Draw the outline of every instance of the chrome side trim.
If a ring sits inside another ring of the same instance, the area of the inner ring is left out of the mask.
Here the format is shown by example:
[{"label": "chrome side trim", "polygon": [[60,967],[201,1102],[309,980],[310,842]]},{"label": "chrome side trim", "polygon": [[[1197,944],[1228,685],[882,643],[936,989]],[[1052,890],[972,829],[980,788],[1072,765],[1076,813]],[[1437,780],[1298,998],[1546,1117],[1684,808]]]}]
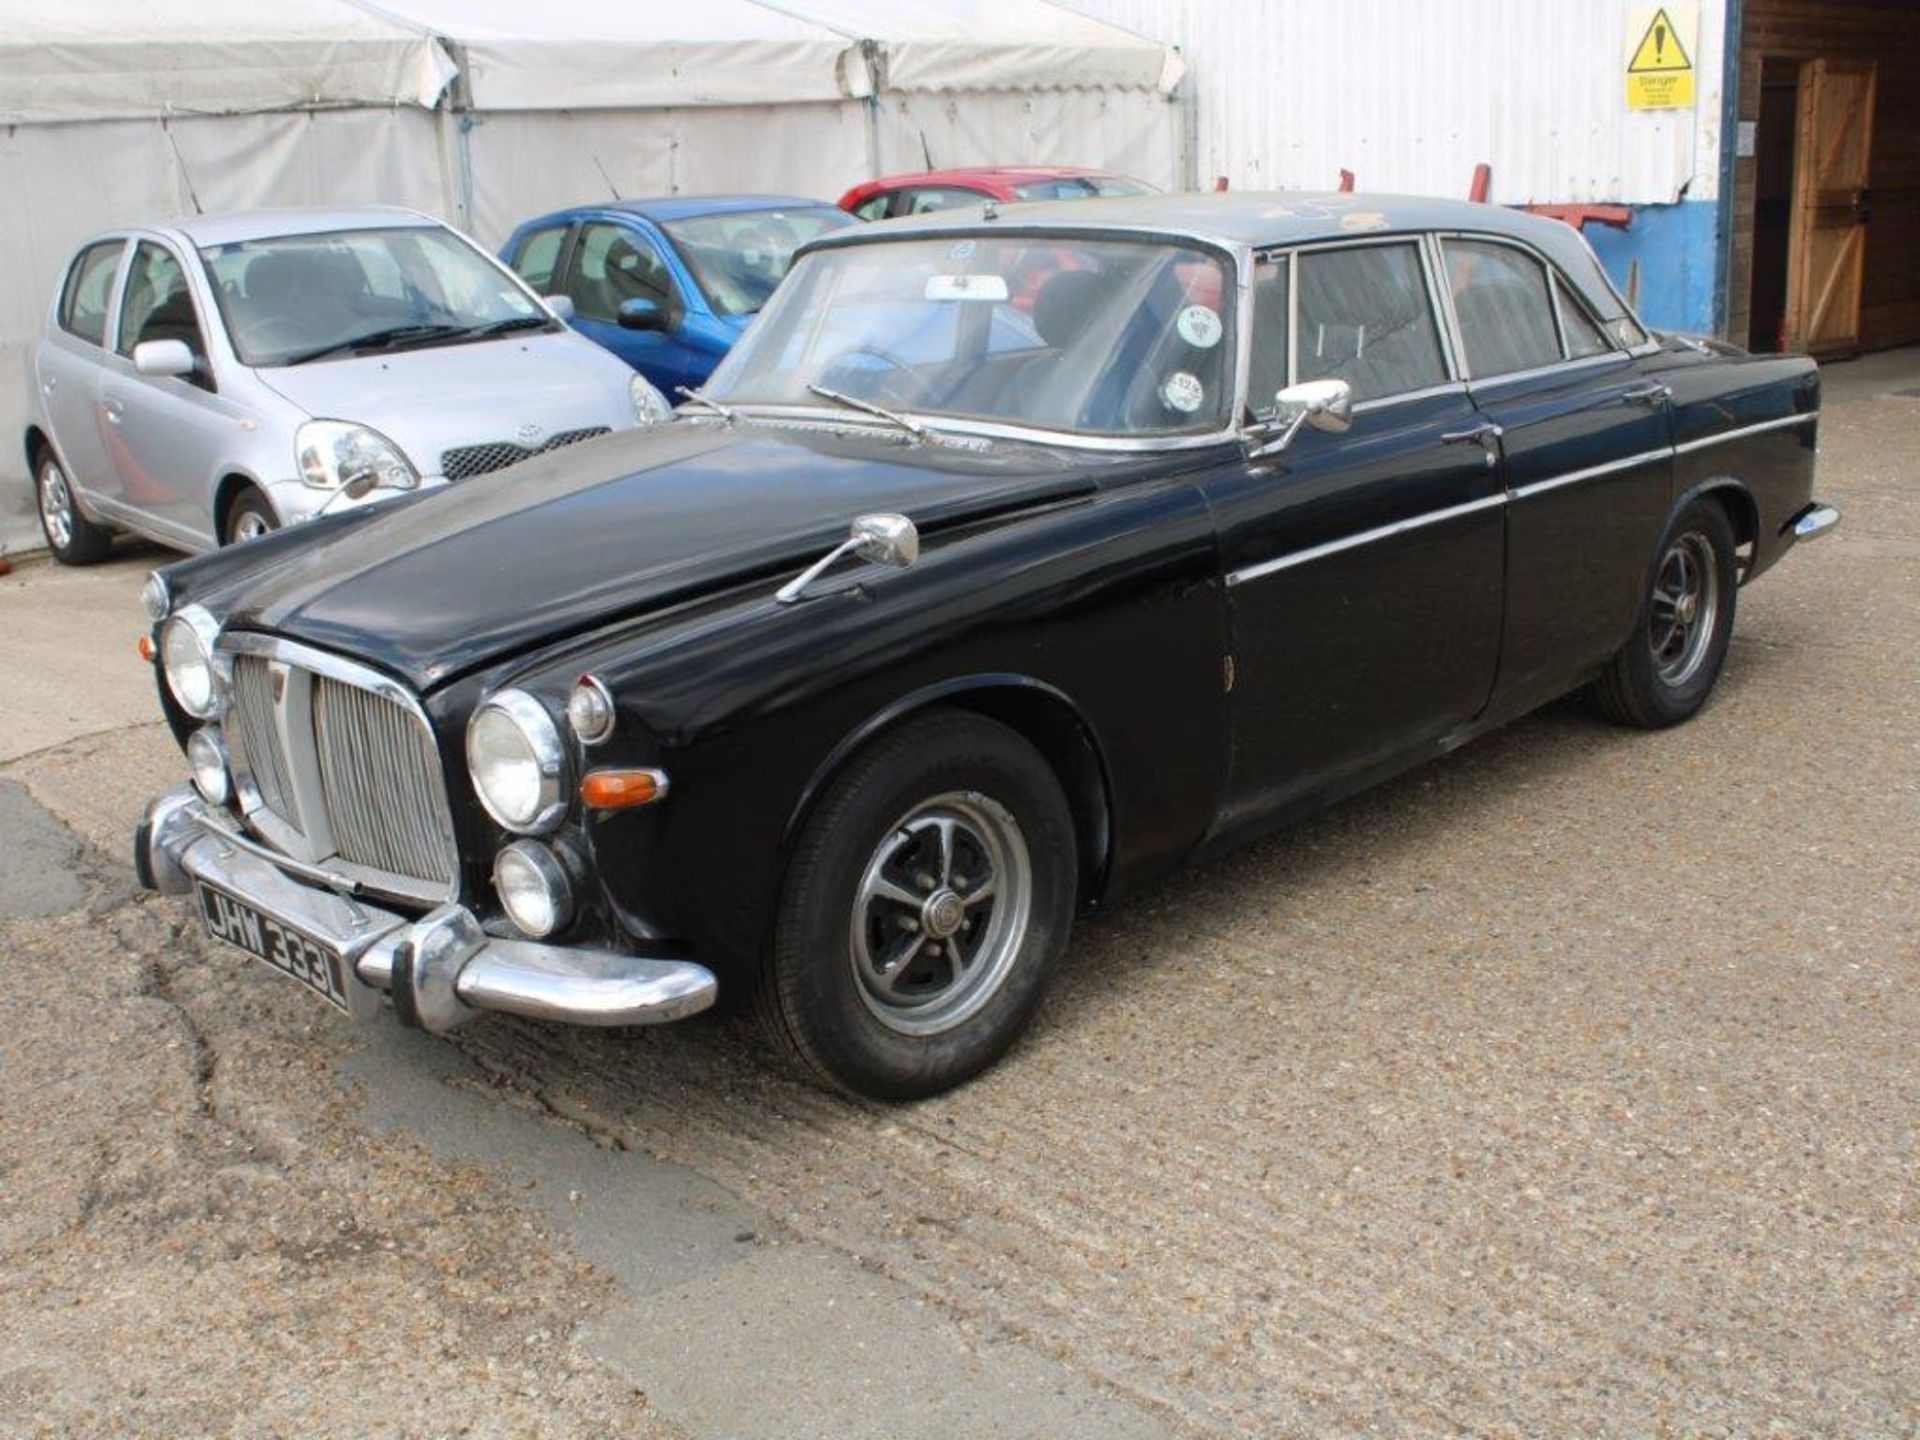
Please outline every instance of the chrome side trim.
[{"label": "chrome side trim", "polygon": [[1228,586],[1238,586],[1286,569],[1350,549],[1506,504],[1508,496],[1497,494],[1430,512],[1284,555],[1228,573],[1225,580]]},{"label": "chrome side trim", "polygon": [[1672,452],[1664,447],[1659,449],[1642,452],[1613,461],[1533,482],[1515,489],[1511,493],[1515,500],[1523,499],[1531,496],[1639,466],[1667,460]]},{"label": "chrome side trim", "polygon": [[1675,455],[1686,454],[1752,435],[1813,422],[1818,419],[1820,411],[1811,411],[1754,424],[1683,442],[1674,447]]}]

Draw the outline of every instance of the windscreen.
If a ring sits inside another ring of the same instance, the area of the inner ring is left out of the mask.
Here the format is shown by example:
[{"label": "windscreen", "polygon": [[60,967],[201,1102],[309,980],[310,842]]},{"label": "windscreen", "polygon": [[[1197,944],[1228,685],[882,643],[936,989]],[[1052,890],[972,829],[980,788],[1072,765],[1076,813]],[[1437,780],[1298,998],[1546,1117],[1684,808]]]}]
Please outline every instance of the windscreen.
[{"label": "windscreen", "polygon": [[936,236],[832,247],[804,256],[753,327],[710,380],[706,393],[725,403],[819,407],[814,385],[905,412],[1107,436],[1147,436],[1210,432],[1227,424],[1234,373],[1232,290],[1227,261],[1210,251],[1159,240],[1091,239],[1066,231],[1057,235]]}]

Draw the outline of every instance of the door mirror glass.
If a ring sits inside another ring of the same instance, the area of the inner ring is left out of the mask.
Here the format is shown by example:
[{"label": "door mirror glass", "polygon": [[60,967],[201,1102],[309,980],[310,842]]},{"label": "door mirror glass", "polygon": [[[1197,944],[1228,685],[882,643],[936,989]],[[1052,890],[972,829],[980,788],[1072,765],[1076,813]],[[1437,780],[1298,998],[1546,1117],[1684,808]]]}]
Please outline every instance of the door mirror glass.
[{"label": "door mirror glass", "polygon": [[565,294],[550,294],[542,297],[544,302],[555,316],[564,322],[572,320],[575,314],[575,308],[573,300]]},{"label": "door mirror glass", "polygon": [[857,517],[851,527],[850,540],[856,552],[864,560],[893,568],[904,568],[917,562],[920,547],[917,528],[909,517],[891,513],[874,513]]},{"label": "door mirror glass", "polygon": [[185,342],[175,339],[143,341],[134,347],[132,357],[135,370],[142,375],[158,378],[191,376],[196,368],[195,357]]},{"label": "door mirror glass", "polygon": [[636,331],[658,331],[665,328],[665,315],[659,303],[650,299],[636,298],[623,301],[617,309],[617,322],[621,328]]}]

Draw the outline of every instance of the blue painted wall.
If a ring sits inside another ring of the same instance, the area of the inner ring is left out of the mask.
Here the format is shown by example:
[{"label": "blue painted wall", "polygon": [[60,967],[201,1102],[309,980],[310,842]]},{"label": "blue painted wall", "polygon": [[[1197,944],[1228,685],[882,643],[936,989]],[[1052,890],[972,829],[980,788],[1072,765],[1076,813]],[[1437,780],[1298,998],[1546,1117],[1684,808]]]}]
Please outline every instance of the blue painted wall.
[{"label": "blue painted wall", "polygon": [[1585,236],[1623,295],[1627,293],[1628,266],[1637,259],[1640,267],[1639,313],[1647,324],[1662,329],[1711,335],[1715,327],[1715,300],[1720,252],[1716,237],[1717,204],[1706,201],[1684,201],[1676,204],[1635,206],[1631,226],[1623,231],[1597,225],[1586,226]]}]

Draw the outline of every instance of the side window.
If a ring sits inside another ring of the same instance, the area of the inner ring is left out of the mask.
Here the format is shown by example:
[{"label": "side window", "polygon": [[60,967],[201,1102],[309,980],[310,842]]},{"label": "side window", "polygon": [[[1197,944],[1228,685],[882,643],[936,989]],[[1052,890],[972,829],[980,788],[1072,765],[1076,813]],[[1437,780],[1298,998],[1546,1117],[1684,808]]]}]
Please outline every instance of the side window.
[{"label": "side window", "polygon": [[523,237],[510,260],[511,267],[533,288],[541,294],[551,293],[557,265],[569,225],[562,224],[532,231]]},{"label": "side window", "polygon": [[870,221],[882,218],[887,214],[888,206],[893,198],[894,192],[882,191],[864,200],[854,207],[852,212],[857,218]]},{"label": "side window", "polygon": [[1444,241],[1447,274],[1471,378],[1487,378],[1552,364],[1562,359],[1547,275],[1540,263],[1513,246],[1471,241]]},{"label": "side window", "polygon": [[82,251],[72,264],[63,287],[58,313],[58,322],[62,328],[80,338],[96,345],[104,345],[108,309],[113,281],[124,246],[123,240],[99,242]]},{"label": "side window", "polygon": [[1445,383],[1449,378],[1437,325],[1416,245],[1397,243],[1308,252],[1297,255],[1297,381],[1336,377],[1349,381],[1355,402],[1395,395]]},{"label": "side window", "polygon": [[1253,314],[1247,403],[1257,417],[1273,412],[1276,393],[1288,384],[1289,258],[1282,256],[1276,260],[1260,261],[1254,275]]},{"label": "side window", "polygon": [[902,204],[894,213],[898,215],[916,215],[985,203],[991,197],[970,190],[946,187],[923,187],[902,191]]},{"label": "side window", "polygon": [[1569,359],[1579,359],[1609,352],[1613,348],[1603,333],[1587,314],[1562,278],[1556,272],[1552,281]]},{"label": "side window", "polygon": [[183,341],[195,356],[205,357],[206,349],[196,312],[181,264],[171,251],[153,242],[141,241],[135,251],[122,302],[117,349],[128,356],[139,343],[172,339]]},{"label": "side window", "polygon": [[611,222],[588,222],[580,232],[565,289],[581,318],[617,324],[619,306],[630,299],[650,299],[666,310],[673,305],[671,278],[655,247],[643,236]]}]

